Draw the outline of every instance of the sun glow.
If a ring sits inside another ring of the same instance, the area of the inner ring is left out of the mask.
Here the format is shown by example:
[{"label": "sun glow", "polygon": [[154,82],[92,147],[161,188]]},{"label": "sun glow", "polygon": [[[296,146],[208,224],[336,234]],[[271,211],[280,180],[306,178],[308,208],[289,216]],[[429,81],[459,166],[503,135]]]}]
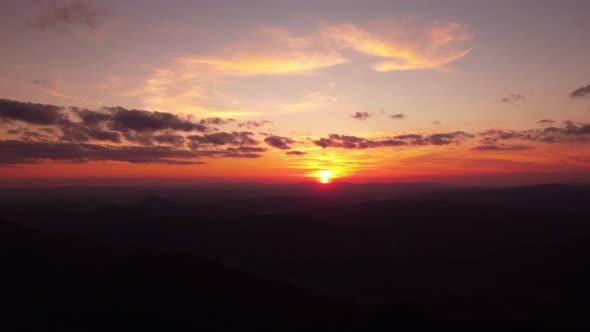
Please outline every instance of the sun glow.
[{"label": "sun glow", "polygon": [[320,178],[320,182],[324,184],[326,184],[330,182],[330,180],[333,176],[332,172],[328,170],[321,170],[317,172],[317,176]]}]

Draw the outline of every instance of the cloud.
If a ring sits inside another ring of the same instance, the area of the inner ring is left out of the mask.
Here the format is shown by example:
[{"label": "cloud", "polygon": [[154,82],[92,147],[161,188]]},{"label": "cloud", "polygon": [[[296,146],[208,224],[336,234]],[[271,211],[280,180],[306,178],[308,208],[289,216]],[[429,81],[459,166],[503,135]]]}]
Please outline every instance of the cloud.
[{"label": "cloud", "polygon": [[446,145],[454,143],[458,143],[462,138],[471,137],[473,136],[461,131],[456,131],[458,132],[446,133],[433,134],[426,137],[425,142],[428,142],[433,145]]},{"label": "cloud", "polygon": [[311,141],[316,145],[325,148],[330,147],[334,148],[355,149],[362,149],[382,147],[401,146],[405,146],[410,145],[414,146],[421,145],[441,145],[458,144],[464,139],[473,137],[473,135],[460,131],[455,132],[431,134],[432,135],[410,134],[399,135],[387,138],[379,139],[369,139],[360,137],[335,134],[331,134],[326,138],[322,138]]},{"label": "cloud", "polygon": [[414,22],[401,23],[391,20],[364,24],[324,22],[306,29],[306,33],[293,32],[282,27],[263,27],[253,31],[243,33],[243,38],[222,46],[219,50],[210,52],[188,53],[176,57],[162,67],[154,69],[143,85],[131,93],[143,102],[143,107],[162,111],[207,114],[213,116],[241,117],[265,113],[308,110],[324,107],[326,103],[334,102],[335,98],[321,95],[307,96],[295,104],[278,105],[228,93],[223,87],[237,77],[250,76],[309,75],[325,69],[350,63],[366,63],[368,58],[372,70],[383,72],[398,70],[432,69],[446,70],[446,65],[469,54],[470,48],[467,44],[474,35],[466,25],[455,22],[437,22],[426,25]]},{"label": "cloud", "polygon": [[201,119],[199,123],[203,125],[223,125],[236,121],[235,119],[227,118],[229,119],[224,119],[217,117],[213,117],[211,118]]},{"label": "cloud", "polygon": [[333,53],[324,54],[297,52],[272,52],[268,54],[238,54],[222,58],[210,57],[184,57],[180,59],[184,64],[191,65],[207,65],[211,66],[227,75],[284,75],[309,72],[318,69],[345,63],[347,61],[342,57]]},{"label": "cloud", "polygon": [[[0,162],[5,164],[24,163],[37,163],[44,159],[77,162],[82,162],[106,160],[132,162],[179,164],[191,164],[198,163],[191,160],[176,160],[203,157],[258,158],[265,148],[252,146],[261,143],[255,139],[254,133],[246,131],[206,133],[202,135],[185,135],[191,132],[207,132],[209,128],[204,124],[215,124],[226,123],[230,120],[210,118],[197,122],[192,122],[174,114],[154,111],[130,110],[120,107],[105,107],[100,110],[92,110],[75,107],[66,108],[53,105],[39,104],[0,99],[0,122],[6,129],[6,134],[21,139],[0,141],[2,145]],[[101,145],[95,142],[110,142],[116,145]],[[188,149],[183,149],[188,139]],[[291,142],[290,138],[282,138],[286,141]],[[231,146],[223,149],[219,146]]]},{"label": "cloud", "polygon": [[590,84],[583,86],[571,92],[570,95],[571,98],[580,98],[588,96],[590,96]]},{"label": "cloud", "polygon": [[186,138],[191,141],[190,148],[195,148],[201,145],[232,145],[236,146],[241,145],[257,145],[260,143],[252,136],[255,135],[251,132],[241,131],[243,132],[232,132],[219,132],[210,134],[200,135],[191,135]]},{"label": "cloud", "polygon": [[331,41],[338,47],[345,49],[352,49],[360,53],[384,59],[372,65],[372,70],[379,72],[386,72],[398,70],[409,70],[433,68],[438,68],[464,57],[471,51],[463,45],[474,36],[466,25],[455,22],[435,23],[417,33],[410,33],[411,26],[379,22],[366,27],[362,27],[352,24],[338,24],[324,25],[321,30],[322,36]]},{"label": "cloud", "polygon": [[31,124],[38,125],[52,125],[57,124],[58,121],[63,119],[62,108],[58,106],[52,105],[16,101],[4,99],[0,99],[0,122],[5,122],[20,121]]},{"label": "cloud", "polygon": [[[9,135],[20,135],[20,140],[25,141],[51,141],[52,137],[48,135],[40,133],[41,129],[48,129],[46,128],[42,128],[38,130],[40,131],[31,130],[27,128],[19,128],[17,129],[10,129],[5,132]],[[53,132],[49,132],[50,135]]]},{"label": "cloud", "polygon": [[233,152],[252,153],[259,153],[264,152],[268,149],[261,147],[241,146],[237,147],[230,147],[225,150]]},{"label": "cloud", "polygon": [[179,149],[167,146],[114,146],[94,144],[54,142],[32,142],[12,140],[2,140],[0,144],[0,164],[36,164],[46,160],[82,163],[94,161],[117,161],[133,163],[150,163],[187,165],[203,164],[206,162],[193,160],[200,157],[223,158],[257,158],[262,156],[254,152],[260,152],[264,150],[248,149],[244,147],[236,148],[229,148],[225,150],[189,150]]},{"label": "cloud", "polygon": [[198,164],[203,163],[189,160],[198,156],[186,150],[179,150],[167,147],[145,147],[123,146],[110,146],[90,144],[72,143],[40,142],[27,142],[11,140],[0,141],[0,164],[17,164],[38,163],[43,160],[65,161],[74,162],[107,161],[120,161],[134,163],[188,164]]},{"label": "cloud", "polygon": [[154,141],[155,141],[161,144],[165,144],[172,145],[178,147],[183,146],[185,141],[184,137],[179,135],[169,134],[160,134],[162,135],[157,135],[153,137]]},{"label": "cloud", "polygon": [[528,150],[533,148],[532,146],[520,145],[512,145],[503,144],[499,145],[483,145],[477,146],[472,148],[472,150],[481,151],[513,151]]},{"label": "cloud", "polygon": [[513,140],[530,141],[542,143],[557,143],[580,142],[586,142],[590,141],[590,124],[581,123],[577,124],[571,121],[566,121],[563,127],[547,127],[540,129],[523,130],[519,131],[513,130],[503,130],[491,129],[478,134],[481,137],[480,142],[486,144],[493,145],[500,141]]},{"label": "cloud", "polygon": [[393,119],[403,119],[407,117],[406,115],[402,113],[397,113],[399,114],[394,114],[390,115],[390,118]]},{"label": "cloud", "polygon": [[89,29],[94,29],[103,22],[106,16],[106,12],[94,8],[90,2],[84,1],[50,1],[40,16],[28,22],[28,25],[32,28],[40,30],[47,30],[52,29],[63,30],[69,27],[83,26]]},{"label": "cloud", "polygon": [[500,99],[500,102],[505,103],[513,103],[524,99],[525,97],[524,95],[517,93],[511,93],[506,96]]},{"label": "cloud", "polygon": [[215,55],[191,55],[180,57],[176,60],[189,68],[206,67],[224,75],[237,76],[264,75],[288,75],[304,73],[345,63],[349,61],[337,50],[328,48],[317,39],[315,35],[297,35],[285,29],[278,27],[268,27],[260,29],[247,40],[226,47]]},{"label": "cloud", "polygon": [[111,114],[101,112],[93,111],[86,109],[80,109],[76,107],[72,107],[71,110],[74,113],[81,119],[84,124],[93,126],[107,121],[111,119]]},{"label": "cloud", "polygon": [[263,120],[259,121],[247,120],[249,121],[242,122],[238,124],[238,127],[243,128],[243,127],[248,129],[262,127],[269,125],[272,125],[272,121]]},{"label": "cloud", "polygon": [[288,155],[297,156],[301,156],[307,154],[307,152],[297,151],[298,150],[295,150],[291,151],[287,151],[286,154]]},{"label": "cloud", "polygon": [[294,143],[292,139],[285,137],[273,135],[269,136],[267,136],[264,140],[267,144],[273,147],[280,149],[289,149],[292,147],[288,145]]},{"label": "cloud", "polygon": [[[138,137],[146,138],[151,133],[163,130],[168,130],[189,132],[194,131],[202,132],[207,130],[207,126],[201,123],[195,123],[181,118],[177,115],[163,112],[136,110],[130,110],[120,107],[106,107],[99,111],[71,107],[68,109],[54,105],[25,102],[4,99],[0,99],[0,123],[12,123],[16,121],[34,125],[53,125],[62,130],[64,140],[71,141],[104,140],[120,143],[120,136],[117,132],[122,132],[126,138],[132,141],[141,141]],[[202,123],[213,123],[217,120],[205,119]],[[76,117],[81,121],[76,123],[70,119]]]},{"label": "cloud", "polygon": [[142,132],[154,131],[168,129],[188,132],[193,131],[205,131],[207,127],[199,123],[195,123],[181,119],[178,115],[162,112],[138,110],[133,109],[129,110],[118,106],[116,107],[107,107],[106,110],[112,114],[108,120],[110,129],[120,131],[132,130]]},{"label": "cloud", "polygon": [[207,66],[226,75],[285,75],[309,72],[350,62],[348,55],[351,50],[361,54],[379,58],[378,62],[373,64],[372,69],[379,72],[433,68],[438,68],[466,56],[471,50],[463,44],[472,39],[473,34],[466,25],[456,22],[437,22],[427,26],[419,26],[415,24],[397,24],[382,21],[363,26],[347,23],[321,23],[316,31],[300,35],[280,27],[268,27],[259,30],[250,40],[228,46],[216,55],[189,55],[178,58],[179,62],[187,66]]},{"label": "cloud", "polygon": [[[225,124],[235,120],[231,119],[208,118],[195,122],[184,119],[178,115],[163,112],[128,109],[121,107],[104,107],[99,110],[92,110],[76,107],[67,108],[53,105],[26,103],[12,100],[0,99],[0,124],[8,125],[12,135],[19,135],[26,140],[40,140],[68,142],[108,141],[114,143],[123,143],[123,139],[130,142],[148,146],[155,143],[160,144],[172,145],[178,147],[183,146],[186,139],[190,140],[190,149],[196,149],[200,145],[259,145],[252,132],[243,131],[239,132],[221,132],[202,135],[192,135],[185,138],[181,133],[200,132],[210,131],[209,124]],[[15,127],[18,122],[34,126],[44,125],[54,127],[38,129],[54,135],[39,134],[32,127],[17,131]],[[268,122],[263,120],[255,124]],[[62,136],[57,135],[61,131]]]},{"label": "cloud", "polygon": [[357,112],[353,114],[352,113],[351,117],[358,120],[365,120],[371,116],[372,116],[372,114],[368,112]]},{"label": "cloud", "polygon": [[536,123],[540,125],[547,125],[555,123],[555,121],[554,120],[546,119],[542,119],[536,122]]},{"label": "cloud", "polygon": [[87,126],[83,124],[77,123],[65,119],[57,123],[62,132],[61,140],[66,141],[88,142],[92,140],[99,141],[109,141],[115,143],[121,143],[121,138],[119,133],[110,131],[103,130],[97,126]]}]

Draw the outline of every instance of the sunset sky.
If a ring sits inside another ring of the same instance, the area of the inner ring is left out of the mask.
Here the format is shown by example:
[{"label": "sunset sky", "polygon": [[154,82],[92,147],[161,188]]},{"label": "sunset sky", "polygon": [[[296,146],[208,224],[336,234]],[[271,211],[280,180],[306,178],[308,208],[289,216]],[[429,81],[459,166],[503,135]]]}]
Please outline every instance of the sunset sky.
[{"label": "sunset sky", "polygon": [[543,0],[339,1],[326,0],[274,1],[105,0],[98,1],[0,0],[0,181],[6,183],[113,179],[204,180],[289,182],[328,179],[347,182],[432,181],[466,184],[495,184],[590,181],[590,4],[589,0]]}]

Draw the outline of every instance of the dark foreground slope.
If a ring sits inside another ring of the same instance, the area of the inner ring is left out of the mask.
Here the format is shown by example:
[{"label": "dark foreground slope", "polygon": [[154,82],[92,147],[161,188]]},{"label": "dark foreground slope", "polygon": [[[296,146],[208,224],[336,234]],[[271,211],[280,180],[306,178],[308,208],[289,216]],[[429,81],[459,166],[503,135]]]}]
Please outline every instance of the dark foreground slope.
[{"label": "dark foreground slope", "polygon": [[[0,202],[0,215],[11,221],[1,225],[2,281],[2,306],[12,309],[1,312],[14,323],[20,321],[43,330],[57,323],[61,330],[95,330],[140,328],[144,330],[169,330],[197,327],[223,330],[252,327],[299,330],[322,326],[326,330],[378,331],[398,328],[402,330],[531,331],[586,331],[590,325],[590,268],[587,258],[590,252],[590,187],[553,185],[500,189],[423,188],[405,196],[395,189],[380,185],[322,191],[271,187],[270,191],[232,193],[224,200],[219,187],[215,197],[207,200],[207,190],[175,188],[176,196],[155,197],[153,192],[144,192],[149,197],[122,204],[115,201],[92,202],[93,189],[75,189],[75,195],[58,197],[42,194],[25,196],[8,204]],[[114,195],[121,195],[123,190],[113,190]]]},{"label": "dark foreground slope", "polygon": [[[307,290],[231,268],[214,261],[193,255],[143,250],[109,249],[93,243],[58,234],[45,234],[2,222],[0,232],[2,302],[1,323],[3,330],[110,331],[161,331],[198,329],[217,330],[236,329],[250,326],[293,330],[309,324],[324,324],[338,321],[337,316],[349,317],[358,308],[319,296]],[[361,320],[348,319],[350,325]]]}]

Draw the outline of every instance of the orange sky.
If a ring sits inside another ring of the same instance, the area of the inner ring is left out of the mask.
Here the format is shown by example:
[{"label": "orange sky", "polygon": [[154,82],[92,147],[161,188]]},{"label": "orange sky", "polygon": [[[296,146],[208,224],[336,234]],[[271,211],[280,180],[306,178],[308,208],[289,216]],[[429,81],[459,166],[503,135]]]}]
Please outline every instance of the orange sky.
[{"label": "orange sky", "polygon": [[0,180],[11,184],[91,178],[154,179],[221,180],[285,182],[319,180],[318,172],[328,172],[333,180],[356,182],[387,181],[433,181],[473,184],[483,183],[584,182],[590,180],[590,55],[589,32],[590,13],[581,1],[563,1],[556,7],[551,1],[442,1],[425,5],[415,1],[372,1],[346,5],[332,0],[307,2],[251,2],[221,1],[205,6],[199,1],[62,1],[12,2],[0,14],[0,42],[4,45],[0,57]]}]

